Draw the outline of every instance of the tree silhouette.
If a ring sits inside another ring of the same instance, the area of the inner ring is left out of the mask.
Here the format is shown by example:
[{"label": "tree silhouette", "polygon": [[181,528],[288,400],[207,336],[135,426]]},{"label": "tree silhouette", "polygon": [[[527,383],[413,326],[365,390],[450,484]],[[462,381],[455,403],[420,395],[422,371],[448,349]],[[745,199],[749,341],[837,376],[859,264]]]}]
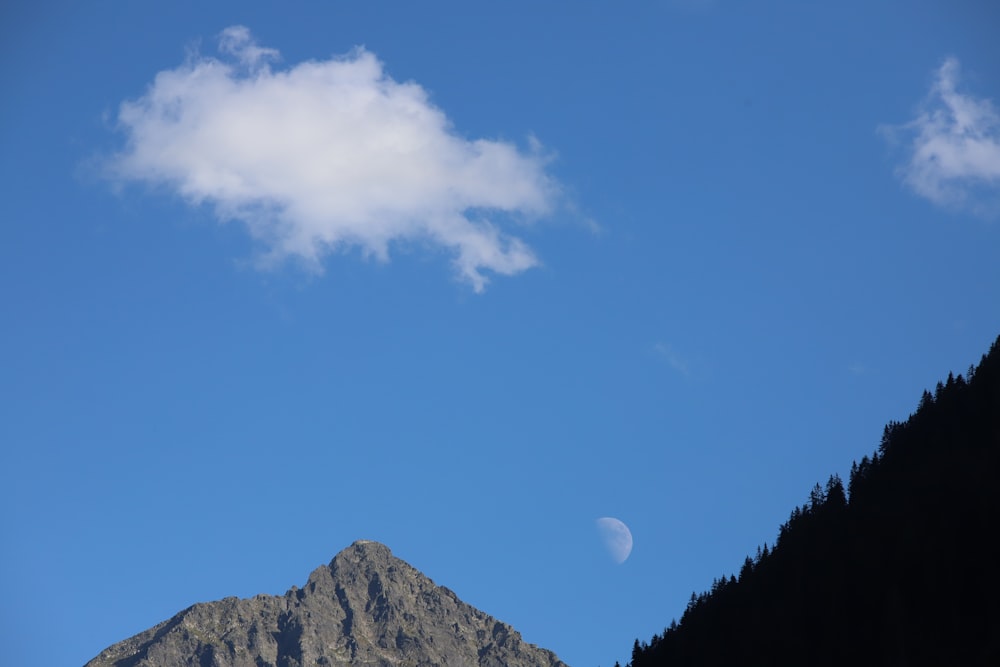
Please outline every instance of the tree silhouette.
[{"label": "tree silhouette", "polygon": [[888,422],[876,451],[852,463],[846,491],[840,477],[832,474],[824,486],[814,485],[804,506],[794,508],[772,547],[765,542],[753,558],[745,558],[738,576],[716,578],[707,593],[693,593],[679,623],[674,622],[648,644],[635,641],[630,667],[686,667],[752,665],[788,666],[825,665],[1000,666],[1000,581],[996,576],[1000,550],[995,536],[1000,522],[1000,337],[977,366],[937,384],[934,393],[924,391],[913,414],[904,422]]}]

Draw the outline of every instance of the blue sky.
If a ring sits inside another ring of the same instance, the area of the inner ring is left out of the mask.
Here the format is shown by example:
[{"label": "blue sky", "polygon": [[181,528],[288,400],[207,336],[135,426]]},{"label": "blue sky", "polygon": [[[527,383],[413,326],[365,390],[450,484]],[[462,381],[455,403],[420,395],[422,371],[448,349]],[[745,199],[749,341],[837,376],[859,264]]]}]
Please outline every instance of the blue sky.
[{"label": "blue sky", "polygon": [[[689,2],[652,3],[162,3],[6,3],[0,13],[0,307],[0,521],[0,620],[11,665],[73,665],[198,601],[284,591],[357,538],[379,539],[417,568],[576,667],[608,667],[683,611],[687,600],[768,540],[812,486],[875,448],[885,422],[907,417],[924,389],[977,361],[1000,331],[1000,51],[994,2]],[[631,526],[635,549],[620,566],[604,553],[594,521],[615,516]]]}]

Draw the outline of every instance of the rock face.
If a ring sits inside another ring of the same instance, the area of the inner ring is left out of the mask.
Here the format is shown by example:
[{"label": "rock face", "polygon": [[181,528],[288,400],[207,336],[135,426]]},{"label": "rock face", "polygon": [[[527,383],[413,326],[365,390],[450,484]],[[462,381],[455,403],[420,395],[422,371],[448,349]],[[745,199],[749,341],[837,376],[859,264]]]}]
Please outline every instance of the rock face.
[{"label": "rock face", "polygon": [[157,626],[107,648],[84,667],[304,667],[341,665],[383,667],[450,666],[459,667],[567,667],[553,653],[524,642],[513,628],[462,602],[449,589],[438,586],[414,568],[393,556],[388,548],[376,542],[358,541],[337,555],[328,566],[317,567],[302,589],[294,587],[283,596],[259,595],[249,599],[226,598],[215,602],[196,604]]}]

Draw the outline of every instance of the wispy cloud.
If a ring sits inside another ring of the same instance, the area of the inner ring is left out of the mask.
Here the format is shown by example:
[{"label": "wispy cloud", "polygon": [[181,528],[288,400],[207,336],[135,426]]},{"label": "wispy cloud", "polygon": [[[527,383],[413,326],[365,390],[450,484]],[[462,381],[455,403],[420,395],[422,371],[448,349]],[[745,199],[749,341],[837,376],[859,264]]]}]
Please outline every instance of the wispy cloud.
[{"label": "wispy cloud", "polygon": [[665,362],[678,373],[686,377],[690,377],[691,373],[690,365],[688,360],[677,353],[671,344],[661,341],[653,345],[653,349],[659,358]]},{"label": "wispy cloud", "polygon": [[892,138],[904,135],[909,139],[907,160],[898,170],[904,181],[913,191],[937,204],[965,208],[981,213],[991,213],[1000,199],[1000,115],[990,101],[959,92],[957,86],[959,79],[959,61],[950,56],[937,71],[935,80],[915,119],[905,125],[882,127],[882,131]]},{"label": "wispy cloud", "polygon": [[858,376],[866,374],[869,370],[867,366],[860,362],[851,362],[847,367],[848,372],[854,375]]},{"label": "wispy cloud", "polygon": [[159,72],[142,98],[123,102],[116,119],[128,142],[111,160],[107,171],[113,179],[168,187],[194,205],[209,204],[220,220],[240,220],[262,245],[265,264],[296,257],[320,272],[323,258],[334,250],[357,247],[365,254],[387,261],[392,243],[413,242],[446,249],[452,256],[459,277],[480,292],[488,282],[487,273],[513,275],[539,263],[524,241],[501,229],[501,224],[535,219],[553,210],[558,188],[547,172],[547,157],[534,139],[526,149],[502,141],[463,138],[418,83],[393,81],[374,54],[360,47],[342,57],[300,63],[282,70],[270,67],[281,55],[275,50],[259,46],[245,26],[227,28],[219,37],[219,58],[196,55],[179,67]]}]

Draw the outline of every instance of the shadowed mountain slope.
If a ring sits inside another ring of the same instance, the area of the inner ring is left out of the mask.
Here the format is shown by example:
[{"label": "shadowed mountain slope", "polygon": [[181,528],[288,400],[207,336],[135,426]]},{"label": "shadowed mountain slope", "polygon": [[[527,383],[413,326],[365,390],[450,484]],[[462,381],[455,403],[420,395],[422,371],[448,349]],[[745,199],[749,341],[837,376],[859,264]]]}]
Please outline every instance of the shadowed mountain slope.
[{"label": "shadowed mountain slope", "polygon": [[703,667],[747,665],[778,667],[863,665],[922,667],[1000,665],[1000,542],[996,534],[1000,526],[1000,338],[976,368],[938,383],[934,392],[925,391],[915,412],[904,422],[889,422],[877,451],[853,465],[847,489],[835,474],[823,487],[816,484],[804,506],[795,508],[770,549],[767,545],[744,563],[737,576],[725,575],[715,581],[709,591],[692,597],[681,619],[650,640],[634,645],[630,667]]},{"label": "shadowed mountain slope", "polygon": [[85,667],[301,667],[319,665],[363,665],[375,667],[408,667],[439,665],[462,667],[567,667],[551,652],[526,643],[513,628],[462,602],[448,589],[436,585],[413,567],[393,556],[388,548],[376,542],[358,541],[337,555],[328,566],[317,567],[302,589],[294,587],[283,596],[259,595],[249,599],[228,598],[215,602],[196,604],[164,622],[104,650]]}]

